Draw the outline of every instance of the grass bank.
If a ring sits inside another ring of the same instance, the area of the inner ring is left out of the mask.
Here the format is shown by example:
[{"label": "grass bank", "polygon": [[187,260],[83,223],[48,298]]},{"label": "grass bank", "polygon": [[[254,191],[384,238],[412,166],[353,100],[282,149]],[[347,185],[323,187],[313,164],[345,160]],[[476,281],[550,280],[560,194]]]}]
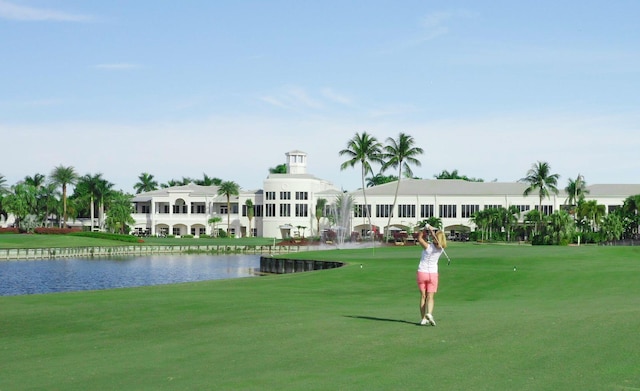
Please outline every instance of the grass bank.
[{"label": "grass bank", "polygon": [[219,246],[236,245],[251,245],[255,246],[266,245],[272,245],[275,240],[268,238],[209,238],[205,239],[187,238],[157,238],[155,237],[143,238],[144,243],[131,243],[119,241],[70,235],[51,235],[29,234],[2,234],[0,237],[0,249],[15,248],[58,248],[81,247],[104,246],[141,245],[150,245],[176,246],[183,245],[200,245],[204,246],[209,245]]},{"label": "grass bank", "polygon": [[244,390],[409,390],[413,389],[474,390],[618,390],[639,388],[640,351],[636,348],[640,319],[637,307],[640,297],[640,249],[631,247],[547,247],[453,244],[448,250],[452,265],[441,264],[441,284],[436,303],[436,327],[418,326],[418,295],[414,281],[419,249],[415,247],[391,247],[363,250],[337,250],[294,254],[299,257],[345,261],[351,263],[343,268],[301,274],[104,291],[10,297],[0,297],[0,342],[0,390],[41,389],[160,390],[191,389]]}]

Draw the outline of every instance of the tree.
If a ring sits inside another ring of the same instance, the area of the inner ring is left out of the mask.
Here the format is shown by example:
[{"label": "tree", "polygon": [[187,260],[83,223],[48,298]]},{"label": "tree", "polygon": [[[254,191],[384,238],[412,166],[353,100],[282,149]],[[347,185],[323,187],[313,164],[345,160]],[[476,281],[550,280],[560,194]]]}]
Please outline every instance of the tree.
[{"label": "tree", "polygon": [[158,182],[154,179],[154,175],[144,172],[138,176],[139,181],[134,184],[134,190],[136,190],[136,194],[140,194],[138,193],[153,191],[158,189]]},{"label": "tree", "polygon": [[113,193],[108,206],[108,213],[106,221],[106,225],[111,232],[117,232],[124,234],[128,232],[128,226],[135,224],[135,219],[131,216],[134,211],[133,209],[132,200],[133,196],[119,191]]},{"label": "tree", "polygon": [[639,212],[640,208],[640,195],[634,195],[626,198],[623,203],[622,210],[625,216],[628,221],[629,232],[630,236],[636,236],[640,231],[640,216]]},{"label": "tree", "polygon": [[217,228],[217,224],[223,220],[218,216],[214,216],[208,220],[208,225],[209,223],[212,227],[212,235],[213,237],[217,237],[218,235]]},{"label": "tree", "polygon": [[527,176],[519,180],[529,185],[528,186],[522,195],[527,196],[531,193],[537,190],[539,198],[539,207],[538,209],[542,215],[542,203],[543,199],[549,197],[549,193],[550,191],[558,195],[557,183],[559,175],[550,173],[550,167],[548,163],[539,161],[527,172]]},{"label": "tree", "polygon": [[62,225],[65,226],[67,218],[67,186],[75,184],[77,180],[78,176],[73,166],[64,167],[66,166],[59,165],[51,172],[50,177],[50,181],[62,189],[63,214]]},{"label": "tree", "polygon": [[474,182],[484,182],[484,180],[479,178],[474,178],[459,174],[457,169],[454,169],[454,170],[450,172],[446,170],[443,170],[440,174],[434,175],[435,180],[436,179],[457,179]]},{"label": "tree", "polygon": [[623,219],[620,213],[616,212],[607,214],[604,218],[602,222],[601,229],[602,238],[607,241],[619,240],[624,232],[624,226]]},{"label": "tree", "polygon": [[220,184],[217,193],[219,195],[225,195],[227,202],[227,235],[231,234],[230,233],[230,220],[231,208],[230,199],[231,195],[237,196],[239,193],[239,185],[232,181],[225,181]]},{"label": "tree", "polygon": [[568,244],[573,235],[575,224],[570,214],[563,210],[558,210],[549,216],[549,228],[551,231],[549,236],[552,238],[552,244]]},{"label": "tree", "polygon": [[36,189],[42,187],[45,183],[45,179],[46,179],[45,175],[38,173],[37,173],[32,176],[33,177],[27,176],[24,179],[24,183],[34,186]]},{"label": "tree", "polygon": [[319,238],[321,234],[320,231],[320,221],[322,217],[323,219],[325,212],[325,207],[328,201],[327,200],[323,198],[319,198],[316,203],[315,210],[315,215],[317,222],[317,234]]},{"label": "tree", "polygon": [[414,146],[415,142],[414,137],[401,132],[397,139],[387,138],[387,143],[384,147],[383,158],[387,160],[382,166],[382,172],[391,167],[398,169],[398,177],[391,212],[388,218],[386,234],[387,240],[389,237],[391,219],[397,203],[397,198],[402,176],[402,170],[405,169],[405,174],[409,177],[414,176],[410,165],[421,166],[421,162],[416,157],[424,152],[422,148]]},{"label": "tree", "polygon": [[15,216],[16,220],[17,227],[29,229],[34,227],[24,227],[23,224],[27,216],[37,214],[37,200],[36,196],[37,190],[34,186],[21,182],[13,186],[11,192],[3,198],[3,206],[7,211]]},{"label": "tree", "polygon": [[387,183],[393,182],[398,180],[398,178],[394,175],[390,175],[386,176],[381,173],[376,174],[376,175],[366,178],[367,182],[365,186],[370,187],[381,185]]},{"label": "tree", "polygon": [[586,189],[586,183],[582,175],[578,174],[577,178],[574,180],[570,178],[566,187],[565,190],[568,195],[568,199],[564,202],[569,205],[573,206],[573,212],[575,216],[578,201],[584,200],[585,194],[589,194],[589,190]]},{"label": "tree", "polygon": [[214,177],[210,177],[205,173],[203,173],[203,177],[202,179],[194,180],[194,183],[201,186],[210,186],[214,185],[219,186],[222,182],[222,180],[218,178]]},{"label": "tree", "polygon": [[246,209],[247,213],[247,217],[249,221],[249,225],[248,236],[251,237],[251,232],[252,220],[254,216],[255,211],[254,210],[254,205],[252,201],[253,200],[247,199],[245,202]]},{"label": "tree", "polygon": [[280,164],[275,167],[269,168],[269,173],[274,174],[286,174],[287,172],[287,165],[285,164]]},{"label": "tree", "polygon": [[[105,192],[108,191],[107,186],[107,181],[103,179],[101,173],[94,174],[96,175],[87,174],[79,178],[74,191],[74,195],[76,199],[88,204],[91,224],[91,230],[93,231],[95,223],[95,213],[96,203],[100,208],[103,204]],[[101,213],[99,211],[99,222],[98,226],[100,226]]]},{"label": "tree", "polygon": [[355,167],[356,164],[360,163],[361,169],[362,188],[364,203],[364,208],[363,213],[368,219],[369,227],[369,231],[373,233],[373,229],[367,201],[364,181],[367,174],[373,173],[371,163],[385,164],[382,155],[382,146],[378,140],[374,137],[363,131],[362,134],[357,133],[354,137],[347,142],[347,147],[339,152],[340,157],[345,155],[350,158],[341,164],[340,169],[344,170],[349,167]]}]

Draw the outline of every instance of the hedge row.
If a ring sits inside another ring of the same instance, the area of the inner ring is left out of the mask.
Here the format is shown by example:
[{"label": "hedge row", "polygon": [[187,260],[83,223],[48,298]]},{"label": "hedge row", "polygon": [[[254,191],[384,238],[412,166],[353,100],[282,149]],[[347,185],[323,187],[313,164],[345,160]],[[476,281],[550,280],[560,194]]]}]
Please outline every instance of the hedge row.
[{"label": "hedge row", "polygon": [[17,228],[0,228],[0,234],[17,234],[19,233],[19,229]]},{"label": "hedge row", "polygon": [[79,228],[69,228],[49,227],[37,227],[34,229],[34,233],[39,234],[50,234],[54,235],[63,234],[68,234],[81,231],[81,229]]},{"label": "hedge row", "polygon": [[70,234],[74,236],[78,236],[94,238],[119,241],[134,243],[143,243],[144,241],[136,236],[109,233],[99,232],[77,231]]}]

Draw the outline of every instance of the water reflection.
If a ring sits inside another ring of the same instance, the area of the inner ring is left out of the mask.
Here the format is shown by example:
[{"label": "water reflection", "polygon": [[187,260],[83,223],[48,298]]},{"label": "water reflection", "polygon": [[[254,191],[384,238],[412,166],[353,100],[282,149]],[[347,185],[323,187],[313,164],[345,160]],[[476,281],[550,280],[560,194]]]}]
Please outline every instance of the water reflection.
[{"label": "water reflection", "polygon": [[165,284],[256,276],[259,269],[260,255],[198,255],[176,254],[174,255],[155,255],[140,257],[122,257],[107,259],[69,259],[18,261],[0,261],[0,296],[18,295],[105,289]]}]

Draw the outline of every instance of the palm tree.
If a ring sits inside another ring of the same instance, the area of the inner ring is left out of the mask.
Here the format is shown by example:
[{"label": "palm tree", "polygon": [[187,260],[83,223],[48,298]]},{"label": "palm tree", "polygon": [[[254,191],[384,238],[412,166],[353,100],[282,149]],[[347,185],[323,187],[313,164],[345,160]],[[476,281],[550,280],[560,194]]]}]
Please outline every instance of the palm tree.
[{"label": "palm tree", "polygon": [[[373,230],[370,213],[368,207],[365,189],[365,178],[367,174],[373,173],[371,163],[375,163],[384,164],[384,160],[382,156],[382,146],[375,137],[365,132],[361,134],[357,133],[354,137],[347,142],[347,147],[339,152],[340,156],[347,155],[349,159],[341,164],[340,169],[344,170],[349,167],[354,167],[357,163],[361,163],[361,169],[362,189],[364,201],[364,215],[368,218],[369,226],[369,231],[372,232]],[[373,240],[374,235],[371,236]]]},{"label": "palm tree", "polygon": [[214,177],[210,177],[205,173],[203,173],[203,178],[201,179],[194,180],[194,183],[201,186],[210,186],[214,185],[219,186],[222,182],[222,180],[218,178]]},{"label": "palm tree", "polygon": [[565,190],[568,195],[566,202],[566,204],[573,206],[573,212],[575,217],[575,212],[578,202],[579,201],[584,199],[585,195],[589,193],[589,190],[586,189],[586,183],[582,175],[578,174],[577,178],[575,180],[571,179],[568,180],[568,184]]},{"label": "palm tree", "polygon": [[95,213],[96,199],[99,205],[102,205],[103,200],[100,198],[104,196],[103,192],[104,182],[106,182],[102,177],[101,172],[94,175],[87,174],[79,178],[77,182],[75,191],[80,199],[85,199],[89,203],[91,227],[91,231],[93,231],[95,223]]},{"label": "palm tree", "polygon": [[640,232],[640,213],[639,215],[640,207],[640,195],[634,195],[626,198],[623,203],[622,210],[628,217],[631,223],[630,225],[635,225],[635,227],[631,228],[631,232],[635,229],[635,236]]},{"label": "palm tree", "polygon": [[73,166],[64,167],[66,166],[59,165],[51,172],[50,177],[51,182],[62,189],[63,213],[62,226],[66,226],[67,214],[67,186],[75,184],[77,180],[78,176]]},{"label": "palm tree", "polygon": [[222,221],[222,219],[218,216],[214,216],[208,220],[208,225],[209,223],[212,227],[212,231],[211,236],[213,237],[217,237],[218,235],[217,229],[216,228],[218,223]]},{"label": "palm tree", "polygon": [[39,188],[43,186],[45,183],[45,179],[46,179],[45,175],[38,173],[37,173],[32,176],[33,177],[27,176],[24,179],[24,183],[34,186],[35,188]]},{"label": "palm tree", "polygon": [[550,167],[548,163],[539,161],[527,172],[527,176],[521,179],[520,182],[523,182],[529,185],[522,195],[527,196],[537,189],[539,198],[539,210],[542,215],[542,199],[549,197],[550,191],[558,195],[557,183],[559,175],[550,173]]},{"label": "palm tree", "polygon": [[434,175],[435,180],[436,179],[459,179],[467,181],[476,182],[484,182],[484,180],[479,178],[474,178],[459,174],[457,169],[454,169],[454,170],[450,172],[446,170],[443,170],[440,174]]},{"label": "palm tree", "polygon": [[367,187],[371,187],[381,185],[387,183],[393,182],[398,180],[398,178],[394,175],[390,175],[386,176],[381,173],[376,174],[376,175],[369,177],[366,178],[366,185]]},{"label": "palm tree", "polygon": [[6,180],[4,176],[5,175],[0,174],[0,195],[9,193],[9,189],[7,185],[6,184]]},{"label": "palm tree", "polygon": [[226,196],[227,204],[227,236],[230,232],[230,216],[231,212],[230,199],[231,195],[239,195],[239,185],[232,181],[225,181],[220,184],[218,189],[217,194]]},{"label": "palm tree", "polygon": [[287,172],[287,165],[285,164],[280,164],[275,167],[269,168],[269,173],[274,174],[286,174]]},{"label": "palm tree", "polygon": [[127,231],[126,226],[135,224],[135,221],[131,215],[133,212],[133,206],[131,201],[133,197],[130,195],[117,190],[111,195],[111,199],[109,203],[109,213],[106,222],[107,227],[113,232],[118,232],[124,235]]},{"label": "palm tree", "polygon": [[422,148],[414,146],[415,142],[414,138],[401,132],[397,139],[387,138],[387,144],[384,148],[383,158],[387,159],[382,168],[383,171],[390,167],[398,168],[398,178],[391,211],[388,218],[386,234],[387,240],[389,237],[391,219],[396,206],[399,189],[401,181],[403,167],[408,177],[412,177],[413,173],[411,169],[410,164],[421,166],[421,162],[416,157],[424,152]]},{"label": "palm tree", "polygon": [[247,217],[249,221],[249,223],[248,236],[251,237],[251,226],[252,220],[254,216],[254,205],[252,201],[253,200],[247,199],[245,202],[246,209],[247,213]]},{"label": "palm tree", "polygon": [[315,215],[317,222],[317,234],[319,238],[320,236],[320,226],[319,226],[321,218],[325,217],[324,216],[325,211],[325,207],[328,201],[327,200],[323,198],[319,198],[316,203],[315,210]]},{"label": "palm tree", "polygon": [[136,191],[136,194],[140,194],[138,193],[153,191],[158,189],[158,182],[154,179],[154,175],[144,172],[138,176],[139,181],[133,186]]}]

